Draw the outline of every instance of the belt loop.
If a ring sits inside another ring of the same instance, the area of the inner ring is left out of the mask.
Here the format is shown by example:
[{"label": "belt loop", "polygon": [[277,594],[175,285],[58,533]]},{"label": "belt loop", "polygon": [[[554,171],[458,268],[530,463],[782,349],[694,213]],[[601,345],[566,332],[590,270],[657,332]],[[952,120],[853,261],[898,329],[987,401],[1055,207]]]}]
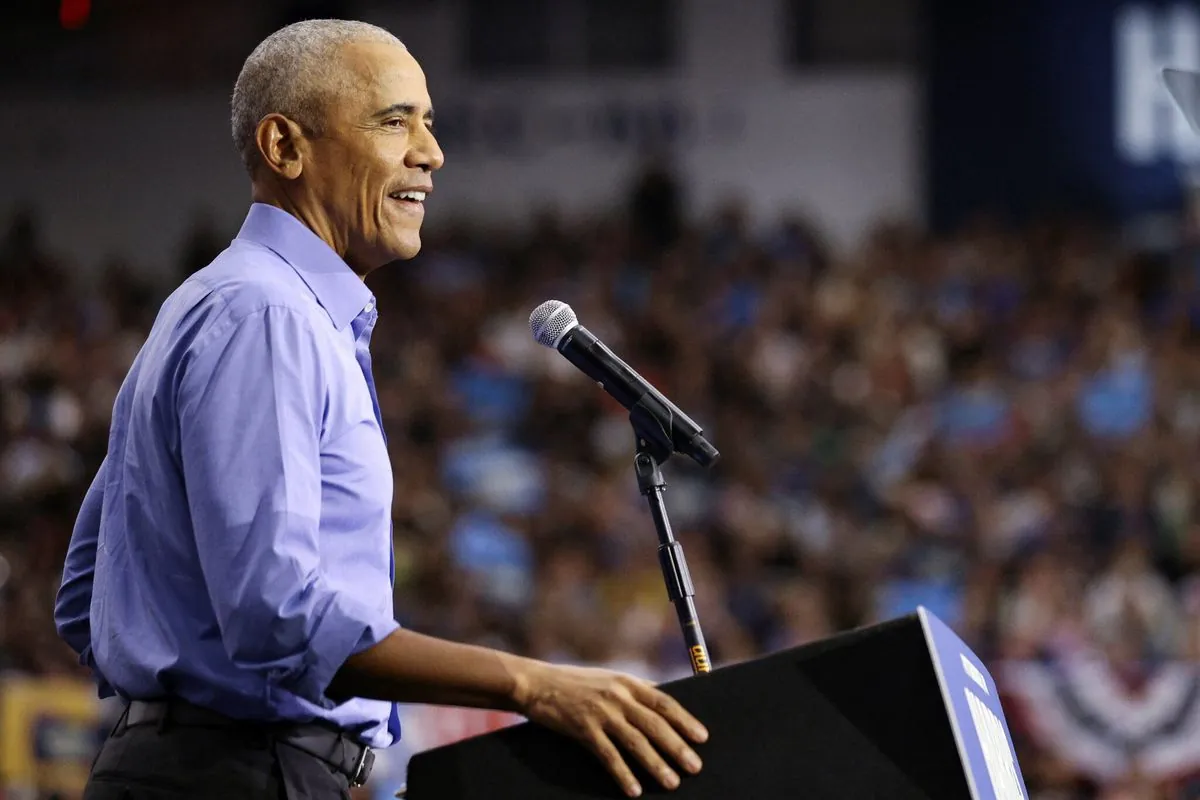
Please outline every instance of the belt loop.
[{"label": "belt loop", "polygon": [[130,707],[130,703],[125,703],[120,714],[117,719],[112,728],[109,735],[111,737],[116,737],[122,735],[127,728],[127,723]]}]

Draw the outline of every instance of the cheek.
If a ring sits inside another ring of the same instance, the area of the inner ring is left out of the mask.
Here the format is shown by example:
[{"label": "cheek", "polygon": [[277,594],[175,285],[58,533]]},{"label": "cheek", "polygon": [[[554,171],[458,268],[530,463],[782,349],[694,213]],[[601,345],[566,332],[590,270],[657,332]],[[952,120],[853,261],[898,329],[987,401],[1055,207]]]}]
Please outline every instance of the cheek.
[{"label": "cheek", "polygon": [[341,178],[342,186],[340,196],[347,205],[344,212],[353,218],[347,221],[363,234],[368,235],[377,228],[379,216],[379,194],[377,190],[378,182],[372,179],[371,173],[358,169],[346,169]]}]

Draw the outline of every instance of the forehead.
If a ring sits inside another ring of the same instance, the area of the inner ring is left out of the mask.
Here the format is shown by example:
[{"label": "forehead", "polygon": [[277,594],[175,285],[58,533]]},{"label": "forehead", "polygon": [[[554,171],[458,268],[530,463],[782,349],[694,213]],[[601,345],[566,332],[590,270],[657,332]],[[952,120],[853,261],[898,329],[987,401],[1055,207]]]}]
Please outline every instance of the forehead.
[{"label": "forehead", "polygon": [[382,42],[359,42],[346,45],[340,54],[349,76],[348,85],[339,100],[352,111],[370,113],[394,104],[410,104],[423,110],[430,108],[431,104],[424,73],[416,59],[401,45]]}]

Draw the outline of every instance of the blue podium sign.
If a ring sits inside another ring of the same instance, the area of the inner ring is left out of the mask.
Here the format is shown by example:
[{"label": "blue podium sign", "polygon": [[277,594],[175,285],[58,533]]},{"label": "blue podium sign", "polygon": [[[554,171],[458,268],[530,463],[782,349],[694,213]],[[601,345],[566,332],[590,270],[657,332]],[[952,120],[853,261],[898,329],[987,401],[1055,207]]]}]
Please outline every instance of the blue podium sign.
[{"label": "blue podium sign", "polygon": [[1022,777],[995,683],[981,661],[951,629],[926,608],[920,606],[918,613],[943,697],[973,800],[1028,800],[1028,793]]}]

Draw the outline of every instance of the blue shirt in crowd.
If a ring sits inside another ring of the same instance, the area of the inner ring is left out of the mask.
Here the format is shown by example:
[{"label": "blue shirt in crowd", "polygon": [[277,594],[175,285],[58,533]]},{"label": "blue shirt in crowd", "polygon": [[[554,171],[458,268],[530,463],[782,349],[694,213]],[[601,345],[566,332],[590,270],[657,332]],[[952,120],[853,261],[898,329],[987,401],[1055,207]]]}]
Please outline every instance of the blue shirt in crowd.
[{"label": "blue shirt in crowd", "polygon": [[177,697],[234,717],[268,721],[328,721],[375,746],[387,746],[399,733],[391,703],[358,699],[335,705],[324,693],[343,661],[393,633],[391,530],[392,476],[370,367],[369,340],[378,315],[371,292],[336,253],[290,213],[254,203],[237,238],[214,262],[188,279],[166,300],[115,401],[108,453],[86,496],[74,530],[55,610],[58,631],[96,673],[103,693],[134,699]]}]

